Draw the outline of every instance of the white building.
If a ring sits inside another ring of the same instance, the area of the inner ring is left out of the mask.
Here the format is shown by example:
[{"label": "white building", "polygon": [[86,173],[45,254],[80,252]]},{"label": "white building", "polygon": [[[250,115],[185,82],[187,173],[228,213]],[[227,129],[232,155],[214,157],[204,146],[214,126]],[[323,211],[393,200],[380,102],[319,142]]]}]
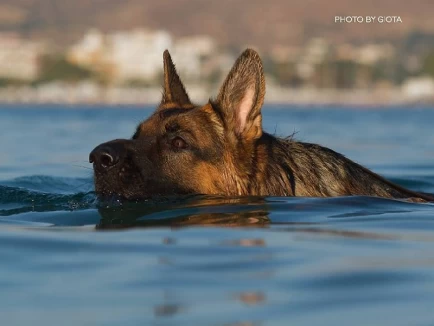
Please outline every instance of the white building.
[{"label": "white building", "polygon": [[183,79],[189,80],[199,80],[203,75],[203,65],[204,59],[208,58],[216,54],[216,43],[211,37],[198,35],[200,36],[193,36],[181,38],[176,41],[171,52],[175,64],[178,72],[181,74]]},{"label": "white building", "polygon": [[163,72],[163,50],[169,50],[177,69],[183,80],[199,81],[206,76],[209,64],[210,58],[218,56],[216,42],[210,37],[200,35],[196,36],[184,37],[174,41],[169,33],[162,31],[151,31],[143,29],[137,29],[129,31],[121,31],[105,35],[97,30],[91,30],[75,45],[69,50],[68,57],[70,61],[102,73],[115,83],[141,80],[154,82]]},{"label": "white building", "polygon": [[85,34],[82,40],[71,48],[68,54],[69,60],[77,64],[85,66],[90,66],[93,64],[98,64],[103,58],[105,51],[105,36],[99,30],[95,29],[91,29],[88,33]]},{"label": "white building", "polygon": [[96,30],[92,30],[87,33],[80,42],[73,46],[69,52],[68,57],[72,62],[95,70],[109,74],[113,82],[118,83],[134,80],[154,80],[162,71],[162,57],[164,50],[172,46],[172,38],[166,31],[150,31],[142,29],[135,29],[137,30],[117,32],[107,35],[105,35]]},{"label": "white building", "polygon": [[434,79],[430,77],[424,76],[418,77],[409,78],[402,86],[403,93],[409,98],[414,99],[434,99]]},{"label": "white building", "polygon": [[376,63],[381,60],[386,60],[392,58],[394,54],[394,50],[392,45],[388,44],[368,44],[359,48],[357,52],[356,61],[362,64],[371,65]]},{"label": "white building", "polygon": [[41,43],[22,39],[17,34],[0,34],[0,78],[23,80],[24,81],[30,81],[36,79],[39,73],[39,66],[38,61],[44,50],[44,48]]},{"label": "white building", "polygon": [[150,80],[157,78],[162,72],[162,58],[164,50],[172,46],[172,38],[166,31],[156,31],[136,30],[131,32],[118,32],[108,36],[107,60],[114,65],[115,74],[119,81],[124,81],[137,79]]}]

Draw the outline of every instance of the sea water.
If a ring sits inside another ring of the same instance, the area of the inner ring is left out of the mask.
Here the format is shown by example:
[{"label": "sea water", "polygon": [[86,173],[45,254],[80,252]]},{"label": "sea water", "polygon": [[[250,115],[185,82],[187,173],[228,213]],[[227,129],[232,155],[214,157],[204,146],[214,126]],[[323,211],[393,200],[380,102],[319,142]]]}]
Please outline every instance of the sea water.
[{"label": "sea water", "polygon": [[[108,140],[131,137],[138,123],[152,113],[153,107],[133,107],[0,105],[0,316],[2,325],[357,325],[433,325],[434,319],[434,205],[360,196],[333,198],[232,198],[197,196],[144,201],[139,203],[101,202],[95,196],[88,154],[97,145]],[[368,108],[264,106],[264,129],[279,136],[295,133],[295,139],[321,144],[339,152],[397,183],[414,190],[434,193],[434,107],[414,107]]]}]

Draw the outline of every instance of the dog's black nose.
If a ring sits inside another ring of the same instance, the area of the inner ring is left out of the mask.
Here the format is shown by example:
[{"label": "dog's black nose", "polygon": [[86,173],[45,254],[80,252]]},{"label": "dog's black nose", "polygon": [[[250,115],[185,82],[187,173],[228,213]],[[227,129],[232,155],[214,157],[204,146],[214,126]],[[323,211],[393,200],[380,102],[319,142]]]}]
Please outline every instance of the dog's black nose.
[{"label": "dog's black nose", "polygon": [[119,165],[126,159],[127,153],[131,147],[131,140],[116,139],[99,145],[90,153],[89,158],[89,162],[94,164],[94,169],[103,170],[107,170],[112,167]]},{"label": "dog's black nose", "polygon": [[119,153],[114,146],[110,146],[109,144],[103,144],[98,146],[90,153],[89,158],[89,162],[94,164],[94,166],[99,168],[106,169],[116,165],[119,161],[120,156]]}]

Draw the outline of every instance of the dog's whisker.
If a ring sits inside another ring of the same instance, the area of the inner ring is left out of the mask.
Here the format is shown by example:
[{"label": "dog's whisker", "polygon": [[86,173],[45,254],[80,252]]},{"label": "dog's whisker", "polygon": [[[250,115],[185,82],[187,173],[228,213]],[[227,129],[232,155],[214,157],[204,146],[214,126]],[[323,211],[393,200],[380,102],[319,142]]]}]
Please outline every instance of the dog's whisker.
[{"label": "dog's whisker", "polygon": [[73,164],[70,165],[72,166],[85,169],[92,170],[94,169],[92,168],[86,167],[81,165]]},{"label": "dog's whisker", "polygon": [[[70,191],[74,191],[80,188],[85,186],[89,186],[90,189],[92,186],[92,182],[86,182],[84,183],[72,188],[73,189],[69,189]],[[86,191],[91,191],[89,190],[88,190]]]}]

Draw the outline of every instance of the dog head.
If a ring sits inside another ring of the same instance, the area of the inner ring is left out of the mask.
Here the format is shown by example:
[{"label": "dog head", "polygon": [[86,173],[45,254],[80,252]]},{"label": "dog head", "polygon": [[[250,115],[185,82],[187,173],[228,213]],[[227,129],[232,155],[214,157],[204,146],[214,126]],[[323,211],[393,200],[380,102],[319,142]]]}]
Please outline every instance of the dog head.
[{"label": "dog head", "polygon": [[255,168],[254,148],[262,135],[262,123],[261,110],[265,93],[265,82],[261,60],[255,51],[247,48],[237,60],[220,89],[217,98],[202,106],[197,106],[191,102],[176,70],[168,51],[164,51],[164,89],[161,103],[150,117],[141,123],[131,139],[120,139],[107,142],[98,146],[90,153],[89,160],[93,164],[94,172],[95,190],[100,195],[116,195],[129,199],[138,199],[161,195],[202,194],[241,195],[249,194],[249,183]]}]

